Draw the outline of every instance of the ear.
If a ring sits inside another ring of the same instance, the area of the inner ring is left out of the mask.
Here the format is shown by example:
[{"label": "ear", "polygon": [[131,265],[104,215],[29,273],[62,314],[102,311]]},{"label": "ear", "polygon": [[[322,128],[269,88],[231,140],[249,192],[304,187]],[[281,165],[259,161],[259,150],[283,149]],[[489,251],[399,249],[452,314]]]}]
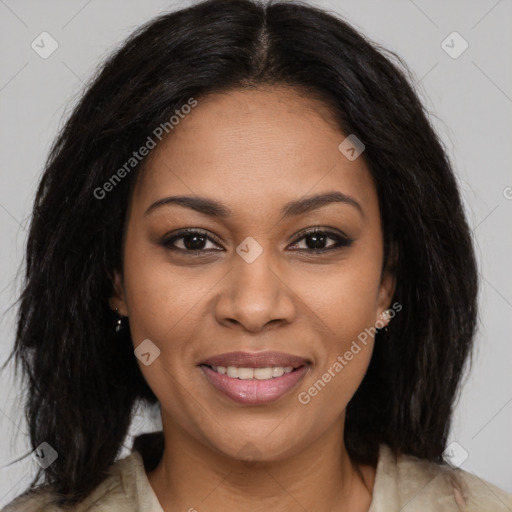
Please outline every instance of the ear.
[{"label": "ear", "polygon": [[120,272],[116,270],[114,273],[114,281],[113,286],[114,290],[112,295],[109,299],[109,305],[114,312],[117,307],[119,315],[124,316],[128,316],[128,311],[125,294],[123,280],[122,276]]},{"label": "ear", "polygon": [[387,326],[390,320],[389,316],[384,313],[389,309],[396,287],[396,281],[395,264],[394,266],[395,257],[390,258],[391,261],[382,272],[377,299],[377,315],[375,320]]}]

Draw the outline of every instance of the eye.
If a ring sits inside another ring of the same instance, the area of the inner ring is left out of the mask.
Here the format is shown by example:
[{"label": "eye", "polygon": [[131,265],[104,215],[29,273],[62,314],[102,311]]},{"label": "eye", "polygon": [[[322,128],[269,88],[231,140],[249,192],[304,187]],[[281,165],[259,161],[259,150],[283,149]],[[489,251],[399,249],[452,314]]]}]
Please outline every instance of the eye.
[{"label": "eye", "polygon": [[211,238],[206,231],[198,229],[186,229],[174,234],[170,237],[166,236],[162,241],[162,245],[168,249],[187,252],[193,255],[204,253],[209,253],[213,251],[218,251],[223,249],[205,248],[205,244],[209,242],[213,244]]},{"label": "eye", "polygon": [[[192,256],[211,253],[224,250],[218,247],[218,243],[206,230],[196,229],[184,229],[170,236],[165,236],[161,243],[166,249],[177,251],[185,252]],[[306,230],[299,233],[293,245],[291,246],[293,250],[304,251],[310,253],[317,254],[350,246],[354,240],[344,234],[336,233],[318,228]],[[297,247],[302,240],[307,247]],[[334,243],[326,246],[328,240],[334,241]],[[210,248],[207,244],[211,244]]]},{"label": "eye", "polygon": [[[322,253],[333,250],[339,249],[344,247],[348,247],[352,244],[354,240],[344,234],[331,232],[320,228],[314,228],[314,229],[303,231],[297,235],[300,237],[293,243],[296,244],[300,241],[304,241],[306,248],[300,248],[297,250],[306,251],[312,253]],[[328,240],[333,240],[335,243],[328,246],[325,245]]]}]

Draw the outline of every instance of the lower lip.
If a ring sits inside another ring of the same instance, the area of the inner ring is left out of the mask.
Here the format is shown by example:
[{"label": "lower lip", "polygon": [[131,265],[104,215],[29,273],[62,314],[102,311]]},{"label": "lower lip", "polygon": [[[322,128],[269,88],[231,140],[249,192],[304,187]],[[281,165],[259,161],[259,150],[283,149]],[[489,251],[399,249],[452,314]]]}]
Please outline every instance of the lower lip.
[{"label": "lower lip", "polygon": [[199,366],[210,383],[218,390],[235,402],[246,405],[260,405],[272,402],[277,400],[293,389],[308,371],[309,365],[306,364],[301,367],[291,372],[275,378],[263,380],[253,379],[244,379],[233,378],[220,374],[209,367],[204,365]]}]

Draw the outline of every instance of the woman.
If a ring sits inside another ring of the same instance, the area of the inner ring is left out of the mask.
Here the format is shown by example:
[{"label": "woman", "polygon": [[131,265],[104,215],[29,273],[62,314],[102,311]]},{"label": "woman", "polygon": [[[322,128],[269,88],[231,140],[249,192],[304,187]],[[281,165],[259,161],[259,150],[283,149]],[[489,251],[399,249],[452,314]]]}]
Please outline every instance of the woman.
[{"label": "woman", "polygon": [[[14,354],[28,379],[26,410],[32,443],[45,485],[30,489],[4,510],[213,511],[221,510],[480,511],[512,510],[512,498],[499,488],[455,467],[464,447],[446,446],[454,399],[472,347],[476,316],[477,272],[471,238],[451,165],[402,70],[340,18],[300,3],[257,4],[249,0],[209,1],[157,18],[138,30],[106,63],[74,111],[53,148],[37,194],[27,248],[26,282],[21,301]],[[160,405],[163,431],[138,437],[130,456],[116,460],[138,402]]]}]

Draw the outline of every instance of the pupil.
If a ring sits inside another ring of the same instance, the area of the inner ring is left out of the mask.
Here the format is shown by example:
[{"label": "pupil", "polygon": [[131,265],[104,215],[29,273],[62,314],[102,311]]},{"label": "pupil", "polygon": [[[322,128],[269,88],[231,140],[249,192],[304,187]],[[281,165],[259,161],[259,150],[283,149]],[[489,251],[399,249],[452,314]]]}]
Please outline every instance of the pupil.
[{"label": "pupil", "polygon": [[[200,250],[204,248],[205,238],[205,236],[192,234],[193,235],[188,235],[184,236],[183,241],[184,245],[187,249],[194,250]],[[190,243],[189,241],[190,239],[194,240]],[[196,245],[198,242],[199,246]],[[200,240],[200,242],[196,241]]]},{"label": "pupil", "polygon": [[[325,235],[319,234],[311,234],[306,237],[306,239],[310,239],[314,240],[313,244],[309,244],[306,242],[308,246],[308,248],[315,249],[320,249],[324,248],[323,245],[325,242]],[[313,245],[313,247],[310,246]]]}]

